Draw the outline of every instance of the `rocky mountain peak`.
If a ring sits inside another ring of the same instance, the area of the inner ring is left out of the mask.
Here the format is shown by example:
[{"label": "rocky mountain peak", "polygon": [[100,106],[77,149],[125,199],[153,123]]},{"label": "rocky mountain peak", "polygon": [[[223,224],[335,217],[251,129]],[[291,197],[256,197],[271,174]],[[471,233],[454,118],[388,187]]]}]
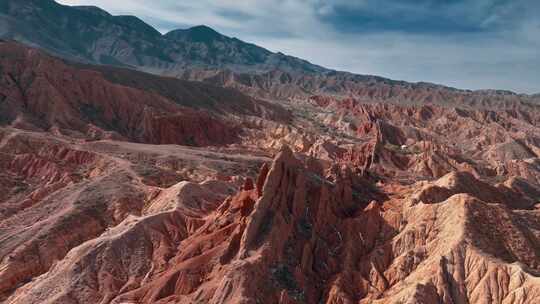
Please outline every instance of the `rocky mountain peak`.
[{"label": "rocky mountain peak", "polygon": [[73,8],[83,11],[90,12],[98,15],[104,17],[108,17],[113,16],[106,11],[98,7],[94,6],[73,6]]},{"label": "rocky mountain peak", "polygon": [[213,29],[207,26],[203,25],[193,27],[186,29],[179,29],[168,32],[165,36],[166,38],[178,41],[193,42],[207,43],[211,43],[215,41],[222,41],[230,38],[223,35],[219,33]]}]

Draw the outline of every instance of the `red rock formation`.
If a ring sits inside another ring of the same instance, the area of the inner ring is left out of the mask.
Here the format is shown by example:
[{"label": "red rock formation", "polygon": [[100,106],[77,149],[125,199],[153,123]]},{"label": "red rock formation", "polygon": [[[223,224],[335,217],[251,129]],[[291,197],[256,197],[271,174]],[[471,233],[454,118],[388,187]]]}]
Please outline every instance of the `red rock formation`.
[{"label": "red rock formation", "polygon": [[[200,175],[206,176],[217,171],[237,170],[243,166],[257,167],[266,159],[242,158],[239,164],[237,156],[228,155],[228,161],[223,161],[226,154],[206,152],[181,148],[105,142],[85,143],[81,141],[76,142],[40,132],[30,132],[7,128],[2,130],[2,144],[0,148],[2,180],[11,181],[1,185],[4,193],[0,202],[0,234],[3,241],[0,247],[0,298],[4,297],[33,278],[47,272],[73,248],[100,235],[129,217],[168,210],[176,198],[158,188],[163,182],[155,182],[149,171],[160,178],[165,174],[170,174],[168,183],[177,184],[184,176],[158,163],[151,162],[163,157],[174,163],[182,162],[183,168],[190,172],[190,177],[195,179]],[[185,215],[195,216],[192,210],[210,211],[230,193],[234,192],[234,183],[204,182],[199,191],[189,183],[183,184],[178,191]],[[204,194],[210,192],[205,201]]]},{"label": "red rock formation", "polygon": [[[326,177],[317,161],[309,159],[305,165],[287,148],[283,148],[269,170],[262,168],[259,181],[264,180],[264,187],[260,190],[247,180],[241,190],[204,218],[186,215],[184,208],[150,214],[139,218],[129,218],[113,229],[73,250],[49,272],[15,292],[6,303],[39,303],[47,299],[55,299],[55,303],[137,302],[142,303],[255,303],[261,300],[265,303],[393,303],[397,301],[453,303],[463,301],[481,301],[534,303],[540,295],[540,285],[533,273],[539,270],[537,239],[530,227],[515,224],[518,219],[538,225],[538,211],[513,211],[500,204],[488,204],[468,194],[457,194],[430,204],[409,204],[404,201],[372,202],[368,205],[357,197],[354,183],[346,171],[338,170]],[[378,197],[376,193],[363,193],[363,200]],[[483,277],[493,278],[497,283],[492,284]],[[503,260],[494,260],[489,256],[495,256]],[[480,183],[472,178],[471,183]]]},{"label": "red rock formation", "polygon": [[278,106],[250,98],[239,93],[207,85],[112,69],[72,66],[60,60],[48,56],[37,50],[13,43],[0,42],[0,51],[3,55],[0,59],[2,70],[0,76],[0,95],[4,101],[0,105],[2,114],[0,124],[10,124],[25,129],[48,130],[57,129],[94,139],[111,138],[125,138],[135,141],[163,144],[205,145],[230,143],[236,141],[241,123],[229,116],[241,114],[273,117],[286,120],[288,114]]},{"label": "red rock formation", "polygon": [[[0,233],[0,300],[4,303],[333,303],[537,303],[540,298],[540,222],[539,107],[515,101],[484,101],[432,89],[397,88],[392,85],[364,89],[345,84],[342,90],[354,90],[356,99],[321,96],[286,103],[287,111],[276,103],[256,100],[230,90],[106,67],[74,66],[13,43],[0,42]],[[439,102],[406,105],[366,103],[377,99],[428,100],[434,98],[451,98],[446,105]],[[298,88],[277,91],[289,96]]]}]

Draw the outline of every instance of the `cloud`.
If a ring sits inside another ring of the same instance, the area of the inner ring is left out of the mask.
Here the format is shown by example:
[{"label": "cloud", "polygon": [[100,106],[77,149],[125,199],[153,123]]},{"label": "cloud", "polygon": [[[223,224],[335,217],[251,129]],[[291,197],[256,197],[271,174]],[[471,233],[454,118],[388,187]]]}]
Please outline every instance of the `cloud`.
[{"label": "cloud", "polygon": [[363,74],[369,74],[410,81],[428,81],[463,88],[475,89],[496,88],[530,93],[540,91],[540,0],[357,0],[213,0],[181,1],[167,0],[157,1],[135,0],[60,0],[61,3],[72,5],[96,5],[116,14],[130,14],[138,16],[164,33],[173,29],[205,24],[227,35],[260,45],[274,51],[279,51],[308,60],[327,67]]},{"label": "cloud", "polygon": [[417,34],[422,33],[426,34],[491,32],[514,26],[521,20],[523,12],[531,9],[530,5],[535,5],[533,1],[515,0],[452,0],[448,1],[432,0],[365,0],[358,2],[351,2],[331,1],[332,4],[323,4],[323,7],[330,5],[332,9],[325,9],[321,19],[342,31],[353,32],[380,31],[391,31]]}]

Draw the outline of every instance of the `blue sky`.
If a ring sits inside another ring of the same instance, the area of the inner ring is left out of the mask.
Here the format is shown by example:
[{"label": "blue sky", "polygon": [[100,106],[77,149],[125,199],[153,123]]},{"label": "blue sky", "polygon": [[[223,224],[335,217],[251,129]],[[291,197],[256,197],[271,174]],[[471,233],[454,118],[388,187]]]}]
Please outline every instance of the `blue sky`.
[{"label": "blue sky", "polygon": [[74,5],[96,5],[114,14],[129,14],[138,16],[164,33],[173,29],[205,24],[225,34],[277,51],[302,58],[326,67],[363,74],[370,74],[408,81],[428,81],[466,89],[486,89],[490,88],[511,90],[521,93],[540,93],[540,0],[301,0],[200,0],[186,1],[164,0],[59,0],[60,3]]}]

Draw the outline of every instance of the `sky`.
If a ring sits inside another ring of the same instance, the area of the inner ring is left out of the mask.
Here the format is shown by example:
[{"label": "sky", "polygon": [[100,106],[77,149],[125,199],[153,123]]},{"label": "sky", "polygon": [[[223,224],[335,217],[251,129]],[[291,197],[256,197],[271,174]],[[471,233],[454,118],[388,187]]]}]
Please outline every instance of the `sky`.
[{"label": "sky", "polygon": [[170,30],[204,24],[226,35],[259,45],[273,51],[295,56],[326,67],[361,74],[376,75],[398,80],[432,82],[465,89],[495,89],[510,90],[520,93],[540,93],[540,0],[534,0],[193,0],[189,1],[165,0],[60,0],[59,3],[71,5],[96,5],[115,15],[135,15],[165,34]]}]

